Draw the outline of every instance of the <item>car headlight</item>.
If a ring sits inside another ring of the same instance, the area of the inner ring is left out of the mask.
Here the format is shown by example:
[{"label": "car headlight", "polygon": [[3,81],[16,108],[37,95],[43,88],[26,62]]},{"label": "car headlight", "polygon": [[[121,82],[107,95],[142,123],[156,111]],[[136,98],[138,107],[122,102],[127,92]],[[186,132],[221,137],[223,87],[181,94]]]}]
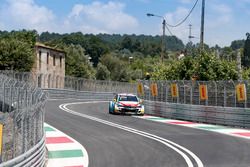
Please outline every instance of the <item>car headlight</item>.
[{"label": "car headlight", "polygon": [[123,105],[119,103],[116,105],[119,107],[123,107]]}]

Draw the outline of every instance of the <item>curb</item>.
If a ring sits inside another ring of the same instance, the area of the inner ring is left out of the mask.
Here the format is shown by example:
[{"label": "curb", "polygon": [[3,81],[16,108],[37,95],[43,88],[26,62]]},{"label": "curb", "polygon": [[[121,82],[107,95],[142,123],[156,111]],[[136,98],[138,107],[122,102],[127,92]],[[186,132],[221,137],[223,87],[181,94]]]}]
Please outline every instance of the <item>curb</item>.
[{"label": "curb", "polygon": [[145,115],[143,116],[133,116],[135,117],[147,120],[163,123],[169,124],[183,126],[198,129],[204,130],[211,131],[224,134],[227,135],[244,138],[250,140],[250,130],[246,129],[234,128],[226,126],[218,125],[206,124],[202,123],[198,123],[194,122],[177,120],[160,117],[153,116],[149,115]]},{"label": "curb", "polygon": [[44,127],[46,135],[46,147],[48,151],[48,158],[47,167],[88,167],[88,161],[89,163],[88,155],[86,150],[82,145],[72,138],[57,129],[46,123],[44,123]]}]

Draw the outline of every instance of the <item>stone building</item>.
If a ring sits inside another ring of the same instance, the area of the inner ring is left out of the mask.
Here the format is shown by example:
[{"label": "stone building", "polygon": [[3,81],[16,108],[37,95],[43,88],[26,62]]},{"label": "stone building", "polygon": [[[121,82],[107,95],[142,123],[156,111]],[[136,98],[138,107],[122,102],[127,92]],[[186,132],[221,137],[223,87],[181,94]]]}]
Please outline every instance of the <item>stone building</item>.
[{"label": "stone building", "polygon": [[46,88],[62,88],[64,87],[65,67],[65,52],[62,50],[47,46],[41,43],[36,43],[35,48],[36,56],[36,60],[33,68],[33,72],[37,74],[38,74],[37,83],[39,87]]}]

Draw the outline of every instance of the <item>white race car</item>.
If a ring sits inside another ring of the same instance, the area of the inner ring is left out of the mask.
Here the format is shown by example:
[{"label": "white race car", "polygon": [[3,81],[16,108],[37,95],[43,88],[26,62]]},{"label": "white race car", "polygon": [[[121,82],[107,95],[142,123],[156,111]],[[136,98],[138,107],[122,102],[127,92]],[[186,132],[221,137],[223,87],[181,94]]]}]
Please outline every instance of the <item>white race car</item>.
[{"label": "white race car", "polygon": [[114,97],[113,101],[110,101],[109,106],[109,113],[112,114],[129,114],[144,115],[144,105],[142,104],[142,100],[137,97],[136,95],[131,94],[127,94],[123,93],[125,94],[118,94]]}]

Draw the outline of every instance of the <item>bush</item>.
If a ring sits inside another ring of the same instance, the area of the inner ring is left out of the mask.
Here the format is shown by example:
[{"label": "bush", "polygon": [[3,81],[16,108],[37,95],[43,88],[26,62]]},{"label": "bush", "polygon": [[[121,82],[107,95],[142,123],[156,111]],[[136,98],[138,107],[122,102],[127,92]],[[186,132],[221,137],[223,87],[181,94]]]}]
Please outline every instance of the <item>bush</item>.
[{"label": "bush", "polygon": [[230,61],[222,60],[218,59],[215,55],[207,52],[203,52],[198,56],[193,57],[187,56],[181,60],[175,60],[166,62],[168,63],[157,65],[154,69],[154,70],[152,74],[153,79],[158,80],[189,80],[194,76],[199,77],[196,79],[205,81],[210,80],[236,80],[238,79],[237,72],[237,65],[235,61]]}]

